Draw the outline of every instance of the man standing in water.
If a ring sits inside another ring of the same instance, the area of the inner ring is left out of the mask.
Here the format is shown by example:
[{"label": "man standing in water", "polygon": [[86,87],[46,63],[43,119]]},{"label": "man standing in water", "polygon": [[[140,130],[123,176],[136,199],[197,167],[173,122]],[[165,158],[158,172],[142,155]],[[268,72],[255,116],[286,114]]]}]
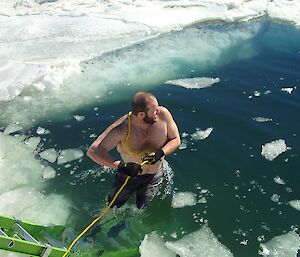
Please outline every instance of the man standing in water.
[{"label": "man standing in water", "polygon": [[[143,208],[152,200],[158,191],[163,179],[162,168],[162,163],[165,155],[168,155],[175,151],[180,144],[180,138],[177,126],[170,112],[164,107],[158,105],[158,101],[153,94],[144,92],[138,92],[133,96],[131,105],[132,111],[120,118],[107,128],[92,144],[88,150],[87,155],[97,163],[117,170],[112,192],[109,196],[109,201],[111,201],[116,193],[123,184],[127,176],[131,177],[127,184],[115,201],[114,205],[118,207],[122,206],[135,191],[136,193],[136,204],[138,208]],[[115,160],[108,152],[116,147],[121,156],[122,160]],[[146,165],[140,166],[143,161],[147,161]]]}]

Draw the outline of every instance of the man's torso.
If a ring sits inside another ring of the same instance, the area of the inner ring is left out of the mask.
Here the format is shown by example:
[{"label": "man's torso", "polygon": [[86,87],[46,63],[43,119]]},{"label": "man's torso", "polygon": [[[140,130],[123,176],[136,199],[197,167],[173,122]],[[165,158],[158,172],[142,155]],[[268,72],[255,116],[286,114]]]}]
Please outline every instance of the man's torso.
[{"label": "man's torso", "polygon": [[[117,145],[117,149],[120,154],[122,158],[125,162],[129,162],[142,163],[142,157],[146,153],[153,152],[160,149],[164,146],[168,139],[167,134],[167,124],[165,120],[161,117],[146,130],[144,130],[135,125],[131,119],[131,129],[130,134],[128,137],[127,146],[126,143],[126,137],[128,133],[128,118],[122,122],[121,126],[123,126],[124,131],[126,131],[124,139]],[[152,174],[156,172],[161,169],[162,164],[162,160],[153,165],[147,164],[143,165],[143,170],[142,174]]]}]

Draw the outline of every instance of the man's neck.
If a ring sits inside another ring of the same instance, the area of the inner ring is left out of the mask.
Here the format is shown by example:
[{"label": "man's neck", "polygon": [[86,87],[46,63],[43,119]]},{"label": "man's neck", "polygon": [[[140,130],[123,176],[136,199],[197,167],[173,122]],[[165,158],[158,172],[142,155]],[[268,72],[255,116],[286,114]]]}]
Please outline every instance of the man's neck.
[{"label": "man's neck", "polygon": [[134,115],[132,115],[132,119],[131,121],[133,125],[138,127],[143,130],[147,130],[154,124],[149,124],[145,122],[144,121],[139,119]]}]

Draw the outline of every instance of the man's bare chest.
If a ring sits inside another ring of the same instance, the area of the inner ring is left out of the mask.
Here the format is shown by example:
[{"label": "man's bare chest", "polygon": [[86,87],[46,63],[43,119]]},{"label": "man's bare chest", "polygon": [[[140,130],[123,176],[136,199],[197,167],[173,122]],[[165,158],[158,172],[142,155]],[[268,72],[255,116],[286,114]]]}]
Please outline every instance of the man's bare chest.
[{"label": "man's bare chest", "polygon": [[156,124],[150,128],[146,130],[140,129],[136,127],[133,126],[130,134],[128,138],[128,146],[137,151],[151,151],[159,149],[164,145],[167,140],[167,128],[166,124],[162,123],[160,124]]}]

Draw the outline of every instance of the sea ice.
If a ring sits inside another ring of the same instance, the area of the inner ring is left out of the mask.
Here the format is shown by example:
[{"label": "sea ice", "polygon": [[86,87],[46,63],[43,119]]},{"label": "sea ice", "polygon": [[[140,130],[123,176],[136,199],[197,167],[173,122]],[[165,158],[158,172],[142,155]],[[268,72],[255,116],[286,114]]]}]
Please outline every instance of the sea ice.
[{"label": "sea ice", "polygon": [[259,117],[254,117],[253,120],[254,120],[261,123],[264,122],[272,121],[272,119],[271,118]]},{"label": "sea ice", "polygon": [[296,232],[292,231],[288,233],[280,236],[276,236],[266,243],[260,245],[261,249],[259,252],[260,255],[271,257],[292,257],[297,255],[297,252],[300,245],[300,238],[297,234]]},{"label": "sea ice", "polygon": [[18,131],[22,129],[23,128],[19,125],[17,124],[12,124],[8,125],[5,129],[3,133],[7,135]]},{"label": "sea ice", "polygon": [[178,192],[174,194],[172,200],[172,207],[175,208],[181,208],[187,206],[192,206],[196,204],[197,203],[196,198],[194,193],[190,192]]},{"label": "sea ice", "polygon": [[49,162],[54,163],[56,160],[58,156],[58,155],[57,151],[53,148],[49,148],[51,149],[47,149],[39,153],[40,157],[43,159],[47,160]]},{"label": "sea ice", "polygon": [[173,242],[169,241],[165,243],[166,247],[175,252],[181,257],[233,257],[233,254],[225,246],[220,243],[216,237],[212,232],[209,227],[205,225],[199,230],[191,233],[178,240]]},{"label": "sea ice", "polygon": [[49,166],[45,167],[45,168],[43,172],[43,178],[46,179],[50,179],[55,178],[56,174],[56,172],[52,167]]},{"label": "sea ice", "polygon": [[164,246],[164,242],[162,238],[155,232],[151,232],[150,234],[146,234],[140,246],[139,247],[139,251],[141,255],[141,257],[151,257],[155,256],[170,257],[176,257],[176,253],[173,252]]},{"label": "sea ice", "polygon": [[289,200],[289,205],[295,209],[299,211],[300,211],[300,200],[291,200],[290,202]]},{"label": "sea ice", "polygon": [[283,139],[279,139],[271,142],[264,145],[262,145],[262,148],[261,155],[265,157],[267,160],[272,161],[282,153],[290,149],[291,148],[287,147],[285,142]]},{"label": "sea ice", "polygon": [[166,81],[165,84],[168,84],[180,86],[189,89],[199,89],[209,87],[216,83],[220,82],[220,79],[218,78],[199,77],[198,77],[194,78],[188,78],[173,80]]},{"label": "sea ice", "polygon": [[25,219],[35,223],[65,225],[67,219],[69,215],[69,210],[70,204],[63,196],[55,194],[47,195],[42,194],[43,188],[42,177],[45,166],[36,158],[34,153],[22,142],[21,138],[18,138],[0,133],[0,203],[0,213],[4,215],[14,216],[20,219]]},{"label": "sea ice", "polygon": [[79,159],[85,154],[79,149],[74,148],[72,149],[68,149],[62,150],[60,154],[57,159],[57,163],[60,164],[61,164],[73,161],[77,159]]},{"label": "sea ice", "polygon": [[203,140],[207,138],[208,136],[209,138],[209,136],[213,130],[213,128],[211,127],[209,128],[208,128],[205,130],[197,130],[195,133],[191,134],[192,139],[199,141],[197,140]]}]

